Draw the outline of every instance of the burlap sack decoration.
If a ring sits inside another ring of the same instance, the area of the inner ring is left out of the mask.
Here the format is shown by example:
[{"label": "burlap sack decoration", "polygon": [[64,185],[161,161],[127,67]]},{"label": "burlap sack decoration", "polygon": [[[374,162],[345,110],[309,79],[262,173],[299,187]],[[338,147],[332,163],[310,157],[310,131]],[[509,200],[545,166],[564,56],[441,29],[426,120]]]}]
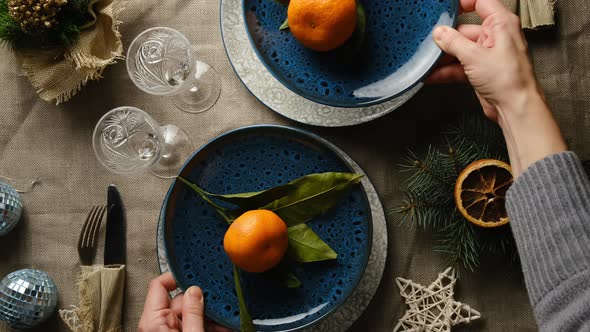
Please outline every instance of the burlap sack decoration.
[{"label": "burlap sack decoration", "polygon": [[124,0],[91,0],[89,6],[89,12],[93,20],[84,26],[77,43],[72,47],[65,49],[48,49],[44,50],[30,49],[21,49],[15,50],[17,58],[25,74],[42,99],[48,101],[54,101],[58,104],[67,101],[91,80],[100,79],[105,68],[123,57],[123,47],[118,27],[120,23],[117,19],[124,7]]},{"label": "burlap sack decoration", "polygon": [[533,29],[547,26],[551,26],[555,24],[554,18],[555,12],[555,5],[557,0],[520,0],[519,12],[521,19],[522,27]]},{"label": "burlap sack decoration", "polygon": [[125,265],[121,266],[82,266],[82,273],[78,284],[79,288],[79,306],[72,306],[68,308],[59,310],[60,317],[72,332],[118,332],[122,331],[121,321],[122,315],[125,281]]},{"label": "burlap sack decoration", "polygon": [[[556,23],[554,19],[556,0],[502,0],[508,9],[520,16],[522,27],[525,29],[536,29],[549,26],[553,26]],[[471,23],[478,24],[482,22],[475,13],[471,13],[460,16],[460,23]]]}]

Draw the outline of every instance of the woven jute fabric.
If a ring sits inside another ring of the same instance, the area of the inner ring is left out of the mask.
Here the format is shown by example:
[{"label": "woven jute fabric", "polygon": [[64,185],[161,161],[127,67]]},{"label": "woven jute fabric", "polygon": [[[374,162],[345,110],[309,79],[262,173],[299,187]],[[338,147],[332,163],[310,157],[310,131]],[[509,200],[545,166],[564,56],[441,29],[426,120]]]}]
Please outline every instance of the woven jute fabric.
[{"label": "woven jute fabric", "polygon": [[[519,15],[521,20],[521,24],[524,29],[538,29],[550,27],[555,24],[555,12],[556,0],[501,0],[509,10]],[[474,13],[470,13],[461,16],[460,23],[481,23],[481,19]]]},{"label": "woven jute fabric", "polygon": [[[58,106],[40,100],[25,76],[19,76],[20,69],[14,55],[7,50],[0,50],[0,80],[3,84],[0,93],[0,174],[14,178],[41,177],[41,183],[31,192],[22,195],[24,206],[23,219],[13,232],[0,239],[0,277],[18,269],[31,267],[47,271],[57,283],[61,308],[78,302],[77,280],[80,270],[76,248],[79,232],[86,216],[93,205],[106,203],[107,185],[114,183],[119,189],[126,208],[128,242],[123,320],[125,331],[137,331],[149,280],[159,275],[156,253],[156,225],[160,209],[170,182],[153,176],[125,177],[113,175],[99,165],[93,153],[91,136],[95,123],[109,110],[120,105],[130,105],[146,110],[161,124],[173,123],[188,131],[198,147],[226,131],[242,126],[263,123],[283,124],[309,130],[329,140],[347,152],[365,171],[375,185],[385,208],[390,210],[404,198],[401,192],[402,180],[397,166],[407,149],[427,144],[457,112],[482,112],[469,86],[428,86],[400,109],[372,122],[354,127],[329,129],[311,127],[290,121],[268,109],[249,93],[234,72],[224,51],[219,24],[219,2],[189,0],[129,1],[120,17],[123,46],[127,46],[138,33],[153,26],[169,26],[181,31],[195,46],[198,57],[211,64],[221,76],[222,90],[218,103],[205,113],[194,115],[177,110],[169,99],[145,94],[133,85],[122,62],[107,67],[101,81],[92,82],[69,101]],[[556,28],[526,34],[537,76],[556,117],[573,150],[586,157],[590,152],[590,38],[588,33],[590,5],[587,0],[560,1]],[[392,330],[407,309],[394,282],[398,276],[428,285],[445,267],[445,256],[432,251],[435,243],[431,237],[390,219],[388,223],[388,246],[385,272],[375,298],[351,330],[385,332]],[[455,287],[456,299],[480,311],[483,318],[462,328],[458,326],[452,331],[537,331],[520,271],[492,260],[483,262],[479,273],[462,273]],[[56,314],[50,321],[33,331],[68,331]],[[101,236],[97,263],[101,263],[103,238]],[[0,323],[0,332],[11,331]]]},{"label": "woven jute fabric", "polygon": [[86,332],[90,331],[99,332],[118,332],[122,330],[121,322],[125,284],[125,265],[107,266],[95,265],[97,266],[82,266],[78,283],[79,293],[79,301],[77,305],[71,305],[58,311],[62,320],[72,332]]},{"label": "woven jute fabric", "polygon": [[124,6],[124,0],[90,0],[88,9],[92,20],[83,26],[78,41],[69,48],[31,49],[15,49],[15,54],[22,68],[23,72],[29,79],[33,87],[42,99],[51,102],[59,103],[67,101],[90,81],[100,79],[105,68],[109,65],[114,63],[123,56],[123,47],[118,29],[119,22],[118,17]]}]

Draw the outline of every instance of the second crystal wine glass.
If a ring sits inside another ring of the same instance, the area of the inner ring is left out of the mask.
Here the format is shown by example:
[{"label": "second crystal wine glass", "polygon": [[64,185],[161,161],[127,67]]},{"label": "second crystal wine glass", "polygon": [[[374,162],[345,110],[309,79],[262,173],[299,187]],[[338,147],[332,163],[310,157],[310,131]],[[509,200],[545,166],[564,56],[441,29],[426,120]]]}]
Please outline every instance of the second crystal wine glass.
[{"label": "second crystal wine glass", "polygon": [[185,36],[173,29],[165,27],[156,27],[144,31],[135,38],[129,47],[126,60],[128,74],[136,86],[145,92],[153,95],[172,96],[173,103],[181,110],[191,113],[200,113],[210,108],[217,100],[220,94],[221,86],[219,78],[213,68],[206,63],[196,59],[192,46]]},{"label": "second crystal wine glass", "polygon": [[181,129],[173,125],[159,126],[156,121],[145,112],[134,107],[124,106],[113,109],[105,114],[96,125],[93,135],[93,146],[95,154],[100,163],[113,173],[124,175],[140,174],[147,170],[154,175],[163,178],[171,178],[176,176],[187,159],[194,151],[194,145],[188,134]]}]

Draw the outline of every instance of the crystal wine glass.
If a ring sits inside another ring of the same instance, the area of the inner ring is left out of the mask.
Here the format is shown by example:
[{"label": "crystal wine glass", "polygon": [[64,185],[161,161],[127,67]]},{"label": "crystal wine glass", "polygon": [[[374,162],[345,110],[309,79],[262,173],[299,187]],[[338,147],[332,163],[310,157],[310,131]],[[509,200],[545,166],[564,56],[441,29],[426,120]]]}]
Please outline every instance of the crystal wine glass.
[{"label": "crystal wine glass", "polygon": [[148,94],[163,96],[173,96],[172,101],[181,110],[191,113],[199,113],[205,111],[215,104],[220,94],[221,86],[219,78],[214,69],[205,62],[197,60],[191,44],[184,35],[173,29],[165,27],[155,27],[142,32],[134,39],[129,47],[126,60],[128,74],[135,85]]},{"label": "crystal wine glass", "polygon": [[173,125],[159,126],[157,122],[145,112],[134,107],[125,106],[114,109],[105,114],[98,122],[93,132],[93,146],[95,154],[100,163],[113,173],[124,175],[130,175],[139,174],[148,171],[154,175],[163,178],[172,178],[176,176],[187,159],[194,151],[194,145],[188,134],[183,130]]}]

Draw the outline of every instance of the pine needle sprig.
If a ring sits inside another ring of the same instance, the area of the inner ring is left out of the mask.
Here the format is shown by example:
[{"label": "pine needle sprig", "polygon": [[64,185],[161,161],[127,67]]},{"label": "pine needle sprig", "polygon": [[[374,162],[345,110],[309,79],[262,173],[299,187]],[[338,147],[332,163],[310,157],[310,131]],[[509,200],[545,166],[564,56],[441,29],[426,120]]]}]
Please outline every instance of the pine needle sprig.
[{"label": "pine needle sprig", "polygon": [[14,18],[10,15],[7,0],[0,0],[0,44],[7,45],[16,48],[38,48],[67,47],[75,44],[79,37],[82,26],[92,19],[88,12],[88,8],[89,0],[69,0],[67,4],[58,13],[56,19],[58,23],[54,28],[43,31],[25,31]]},{"label": "pine needle sprig", "polygon": [[399,220],[401,224],[409,224],[411,227],[415,225],[421,230],[434,231],[446,226],[437,221],[449,219],[444,215],[446,211],[443,207],[446,205],[435,204],[415,193],[411,192],[404,193],[406,197],[399,206],[391,210],[391,212],[399,216]]},{"label": "pine needle sprig", "polygon": [[26,37],[25,33],[21,29],[18,23],[15,22],[10,16],[8,9],[7,0],[0,0],[0,41],[4,46],[12,41],[20,40]]},{"label": "pine needle sprig", "polygon": [[494,256],[501,256],[506,258],[513,262],[518,260],[517,250],[515,241],[509,225],[505,225],[497,228],[483,230],[476,228],[477,234],[481,244],[482,251],[487,252]]},{"label": "pine needle sprig", "polygon": [[[509,158],[501,130],[497,125],[478,113],[465,113],[441,133],[435,142],[415,151],[409,150],[399,166],[401,172],[406,175],[404,197],[399,205],[388,212],[402,224],[416,226],[419,230],[433,232],[437,241],[435,251],[445,254],[449,266],[461,266],[467,271],[476,271],[479,267],[481,258],[488,256],[499,257],[510,263],[518,264],[519,260],[515,241],[509,225],[492,228],[481,228],[465,220],[456,208],[454,198],[454,187],[456,180],[463,169],[476,160],[492,158],[508,162]],[[590,175],[590,159],[586,159],[581,162]]]},{"label": "pine needle sprig", "polygon": [[[457,151],[455,147],[455,144],[451,144],[447,137],[446,139],[446,149],[441,149],[440,153],[442,157],[448,160],[448,166],[452,168],[453,172],[448,176],[458,176],[464,167],[464,159],[466,155],[465,153]],[[452,181],[452,179],[448,179],[447,181]]]},{"label": "pine needle sprig", "polygon": [[480,114],[470,113],[463,115],[440,134],[437,141],[426,146],[421,152],[409,150],[399,166],[402,173],[407,175],[404,185],[405,197],[398,206],[388,212],[400,222],[414,226],[423,231],[433,232],[438,242],[434,251],[444,253],[450,266],[461,266],[468,271],[474,271],[478,269],[482,256],[490,255],[508,257],[510,261],[517,261],[516,246],[509,226],[504,226],[497,229],[483,229],[469,222],[457,211],[454,199],[454,189],[456,180],[463,169],[476,160],[492,158],[508,161],[508,156],[502,134],[498,126]]},{"label": "pine needle sprig", "polygon": [[445,228],[441,230],[439,237],[439,243],[433,250],[447,254],[447,265],[454,266],[461,264],[467,271],[474,272],[479,266],[479,254],[481,250],[481,245],[476,233],[476,227],[459,215],[455,214],[453,219]]},{"label": "pine needle sprig", "polygon": [[418,157],[412,150],[408,150],[408,155],[402,164],[400,164],[402,171],[408,171],[413,173],[408,180],[408,184],[421,185],[432,181],[442,185],[446,184],[443,178],[439,167],[440,161],[438,151],[430,145],[426,154],[423,158]]},{"label": "pine needle sprig", "polygon": [[508,156],[504,139],[500,127],[482,115],[470,113],[463,113],[456,124],[450,125],[443,133],[446,137],[450,139],[452,145],[461,147],[471,150],[479,156],[485,155],[490,158],[508,161]]},{"label": "pine needle sprig", "polygon": [[440,154],[434,146],[429,146],[427,152],[423,158],[418,157],[414,152],[408,151],[407,157],[403,159],[399,166],[401,171],[410,175],[406,183],[408,188],[412,188],[412,193],[416,196],[426,197],[433,205],[443,205],[449,201],[449,197],[446,194],[446,189],[453,184],[448,181],[448,177],[441,171],[445,168]]}]

